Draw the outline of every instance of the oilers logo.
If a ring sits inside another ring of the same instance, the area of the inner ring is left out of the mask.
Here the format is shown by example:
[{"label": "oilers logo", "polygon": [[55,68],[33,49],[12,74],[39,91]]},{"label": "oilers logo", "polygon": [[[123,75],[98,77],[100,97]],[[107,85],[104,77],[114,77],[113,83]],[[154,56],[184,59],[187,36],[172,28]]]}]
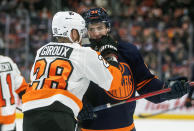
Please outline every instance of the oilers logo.
[{"label": "oilers logo", "polygon": [[127,99],[131,97],[134,91],[134,81],[131,70],[129,66],[127,64],[123,63],[120,62],[120,66],[119,67],[122,73],[122,87],[116,90],[110,91],[111,92],[106,92],[109,96],[115,99],[122,100]]}]

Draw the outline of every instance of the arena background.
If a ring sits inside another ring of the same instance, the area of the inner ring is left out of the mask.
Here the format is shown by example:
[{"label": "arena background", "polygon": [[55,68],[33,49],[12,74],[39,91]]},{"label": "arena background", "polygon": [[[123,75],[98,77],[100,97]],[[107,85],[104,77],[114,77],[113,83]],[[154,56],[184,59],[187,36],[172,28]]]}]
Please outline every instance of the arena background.
[{"label": "arena background", "polygon": [[[96,6],[105,8],[111,17],[112,21],[112,25],[111,34],[115,40],[120,40],[132,43],[138,47],[142,54],[145,62],[152,72],[157,75],[160,79],[165,80],[173,76],[185,76],[191,79],[194,61],[193,52],[194,48],[193,43],[194,0],[0,0],[0,54],[10,56],[15,61],[28,82],[29,82],[29,73],[36,54],[36,50],[51,40],[51,21],[54,13],[60,10],[64,11],[69,10],[75,11],[81,14],[84,11]],[[143,114],[156,113],[165,110],[173,108],[184,104],[185,96],[181,99],[162,103],[158,105],[152,104],[144,100],[138,101],[135,116],[136,120],[138,119],[137,114]],[[151,118],[160,119],[187,119],[194,120],[194,107],[188,109],[184,107]],[[21,122],[22,113],[18,111],[17,117]],[[20,101],[17,102],[20,106]]]}]

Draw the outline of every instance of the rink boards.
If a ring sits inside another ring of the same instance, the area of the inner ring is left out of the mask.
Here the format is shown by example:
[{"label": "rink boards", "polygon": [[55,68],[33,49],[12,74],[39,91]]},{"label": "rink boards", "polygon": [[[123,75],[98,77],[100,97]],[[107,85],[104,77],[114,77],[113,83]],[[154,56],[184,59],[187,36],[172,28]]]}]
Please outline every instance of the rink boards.
[{"label": "rink boards", "polygon": [[[159,115],[156,115],[152,117],[148,117],[150,118],[159,119],[190,119],[194,120],[194,106],[190,108],[185,108],[187,107],[183,106],[185,102],[185,100],[187,96],[186,95],[180,99],[172,100],[163,102],[163,103],[158,104],[154,104],[144,99],[137,101],[136,109],[135,114],[135,118],[139,118],[138,117],[139,114],[146,115],[153,114],[157,113],[155,114],[162,112],[162,111],[166,112]],[[170,110],[173,109],[175,110]],[[168,110],[170,111],[167,111]]]},{"label": "rink boards", "polygon": [[[183,119],[194,120],[194,106],[190,108],[182,107],[180,106],[184,105],[185,100],[186,96],[185,96],[180,99],[172,100],[168,101],[158,104],[154,104],[144,99],[138,100],[137,102],[136,109],[134,117],[136,119],[140,118],[138,116],[139,114],[146,115],[152,114],[154,113],[158,113],[162,111],[164,111],[177,107],[181,107],[174,110],[168,111],[159,115],[156,115],[148,118],[153,119]],[[19,111],[18,110],[16,116],[18,119],[22,119],[23,118],[23,114]]]}]

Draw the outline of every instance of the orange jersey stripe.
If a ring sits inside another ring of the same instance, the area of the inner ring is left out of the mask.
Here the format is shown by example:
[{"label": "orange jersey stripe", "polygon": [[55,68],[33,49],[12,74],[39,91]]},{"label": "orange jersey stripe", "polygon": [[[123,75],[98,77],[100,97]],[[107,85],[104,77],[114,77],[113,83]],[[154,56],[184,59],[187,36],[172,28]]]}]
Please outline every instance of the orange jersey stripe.
[{"label": "orange jersey stripe", "polygon": [[147,80],[145,80],[143,84],[136,89],[139,90],[148,83],[153,79],[154,78]]},{"label": "orange jersey stripe", "polygon": [[74,114],[76,118],[78,114],[81,109],[82,109],[83,105],[80,99],[75,96],[71,93],[65,90],[59,89],[54,89],[42,88],[44,89],[36,90],[31,90],[24,94],[22,98],[23,103],[22,108],[23,112],[37,108],[45,107],[50,105],[57,101],[72,109],[73,112]]},{"label": "orange jersey stripe", "polygon": [[[144,85],[144,83],[148,80],[145,80],[137,84],[138,87]],[[154,78],[156,78],[157,79],[158,78],[157,76],[154,76]],[[153,79],[153,78],[150,78]],[[149,80],[149,79],[148,79]]]},{"label": "orange jersey stripe", "polygon": [[136,89],[139,90],[148,83],[152,80],[157,78],[157,76],[153,76],[155,77],[147,80],[145,80],[143,81],[138,84],[137,85],[138,88]]},{"label": "orange jersey stripe", "polygon": [[21,93],[20,92],[25,90],[26,88],[27,90],[28,85],[25,80],[24,77],[21,85],[16,91],[17,94]]},{"label": "orange jersey stripe", "polygon": [[130,126],[122,128],[114,129],[98,130],[85,129],[81,129],[81,131],[128,131],[132,130],[135,126],[134,127],[134,123],[130,125]]},{"label": "orange jersey stripe", "polygon": [[24,94],[22,98],[22,102],[25,103],[30,101],[43,99],[48,98],[55,95],[60,94],[61,94],[70,98],[77,103],[80,109],[82,109],[82,105],[83,106],[81,101],[75,96],[69,92],[64,90],[58,89],[49,89],[46,88],[38,90],[33,90],[28,92]]},{"label": "orange jersey stripe", "polygon": [[14,122],[16,118],[16,113],[12,114],[14,115],[2,116],[0,116],[0,124],[10,124]]}]

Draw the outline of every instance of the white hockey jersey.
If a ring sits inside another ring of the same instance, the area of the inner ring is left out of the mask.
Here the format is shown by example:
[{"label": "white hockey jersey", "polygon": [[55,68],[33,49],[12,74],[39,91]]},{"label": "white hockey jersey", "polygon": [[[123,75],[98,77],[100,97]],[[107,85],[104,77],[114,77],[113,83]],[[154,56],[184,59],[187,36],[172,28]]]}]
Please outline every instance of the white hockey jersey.
[{"label": "white hockey jersey", "polygon": [[92,81],[97,84],[101,87],[108,91],[120,87],[121,83],[121,74],[120,70],[115,67],[108,64],[102,57],[102,56],[88,47],[83,47],[76,43],[58,43],[50,42],[50,43],[42,47],[37,51],[37,55],[31,71],[31,81],[32,81],[31,85],[27,90],[22,99],[23,103],[23,107],[22,108],[24,112],[30,110],[37,108],[48,106],[57,101],[58,101],[72,109],[74,113],[75,117],[77,116],[82,107],[82,98],[86,91],[89,85],[90,81]]},{"label": "white hockey jersey", "polygon": [[15,115],[16,109],[16,102],[17,94],[15,93],[19,93],[18,94],[26,89],[27,85],[27,84],[24,78],[22,77],[20,72],[16,64],[8,57],[0,55],[0,124],[2,124],[2,130],[13,130],[13,129],[15,125],[15,121],[16,113]]}]

